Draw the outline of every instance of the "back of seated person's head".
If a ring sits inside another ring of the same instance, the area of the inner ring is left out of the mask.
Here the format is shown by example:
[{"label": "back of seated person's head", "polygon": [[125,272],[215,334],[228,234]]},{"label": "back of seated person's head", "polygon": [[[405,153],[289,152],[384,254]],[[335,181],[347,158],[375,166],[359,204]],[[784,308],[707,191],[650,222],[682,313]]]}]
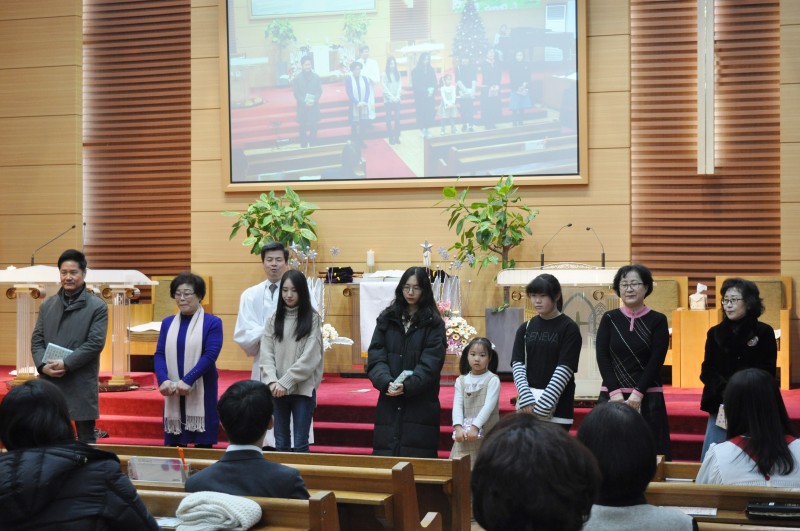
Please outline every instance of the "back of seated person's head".
[{"label": "back of seated person's head", "polygon": [[221,422],[230,442],[234,444],[255,444],[259,446],[272,421],[273,409],[272,397],[267,385],[261,382],[253,380],[244,380],[235,383],[227,389],[219,399],[217,408]]},{"label": "back of seated person's head", "polygon": [[596,457],[602,476],[599,504],[613,504],[617,502],[631,502],[642,496],[657,470],[656,449],[651,429],[641,415],[631,407],[623,403],[608,402],[604,404],[597,405],[581,423],[576,436]]},{"label": "back of seated person's head", "polygon": [[772,375],[761,369],[752,368],[739,371],[730,378],[724,393],[724,408],[727,421],[727,437],[747,436],[745,443],[745,452],[757,456],[756,466],[763,475],[778,473],[785,474],[791,472],[796,466],[785,439],[786,435],[795,436],[777,381]]},{"label": "back of seated person's head", "polygon": [[600,474],[594,457],[584,446],[568,434],[562,427],[535,419],[532,415],[519,413],[504,416],[490,431],[481,445],[472,474],[471,485],[474,515],[478,523],[487,531],[568,530],[580,530],[588,517],[600,483]]},{"label": "back of seated person's head", "polygon": [[46,380],[34,379],[11,389],[0,405],[0,440],[7,450],[50,446],[75,440],[75,435],[70,419],[68,407],[62,391],[54,384]]}]

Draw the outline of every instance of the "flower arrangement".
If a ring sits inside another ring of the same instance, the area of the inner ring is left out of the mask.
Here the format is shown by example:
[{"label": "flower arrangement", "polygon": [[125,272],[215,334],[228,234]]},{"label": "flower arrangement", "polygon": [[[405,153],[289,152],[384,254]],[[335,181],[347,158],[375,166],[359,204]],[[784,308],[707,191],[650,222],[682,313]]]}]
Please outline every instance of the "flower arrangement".
[{"label": "flower arrangement", "polygon": [[341,337],[335,328],[330,323],[325,323],[322,327],[323,349],[326,351],[336,344],[347,345],[352,345],[353,341],[352,339]]},{"label": "flower arrangement", "polygon": [[457,311],[453,310],[449,301],[438,301],[437,306],[445,322],[447,345],[447,352],[460,355],[463,349],[469,342],[471,338],[477,335],[477,330],[467,322],[464,318],[459,316]]}]

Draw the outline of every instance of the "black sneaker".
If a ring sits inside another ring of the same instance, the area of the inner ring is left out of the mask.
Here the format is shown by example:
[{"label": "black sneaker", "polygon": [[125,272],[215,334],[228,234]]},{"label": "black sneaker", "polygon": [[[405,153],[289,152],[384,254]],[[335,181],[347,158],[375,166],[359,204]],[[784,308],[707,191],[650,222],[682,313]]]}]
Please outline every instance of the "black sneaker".
[{"label": "black sneaker", "polygon": [[108,432],[100,429],[96,427],[94,430],[94,434],[96,439],[99,439],[108,438],[109,436]]}]

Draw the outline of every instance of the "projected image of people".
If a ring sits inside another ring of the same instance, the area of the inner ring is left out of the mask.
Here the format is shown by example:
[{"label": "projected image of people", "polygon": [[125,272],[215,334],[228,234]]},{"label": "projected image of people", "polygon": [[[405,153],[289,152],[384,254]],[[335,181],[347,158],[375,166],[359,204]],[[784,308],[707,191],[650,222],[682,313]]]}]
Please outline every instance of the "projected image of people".
[{"label": "projected image of people", "polygon": [[[322,181],[415,180],[448,177],[490,177],[510,174],[542,179],[581,177],[580,137],[586,134],[579,99],[586,100],[585,80],[579,78],[579,58],[584,63],[578,22],[585,14],[585,0],[336,0],[227,0],[227,52],[230,135],[231,183]],[[342,170],[342,159],[348,145],[360,153],[358,168]]]}]

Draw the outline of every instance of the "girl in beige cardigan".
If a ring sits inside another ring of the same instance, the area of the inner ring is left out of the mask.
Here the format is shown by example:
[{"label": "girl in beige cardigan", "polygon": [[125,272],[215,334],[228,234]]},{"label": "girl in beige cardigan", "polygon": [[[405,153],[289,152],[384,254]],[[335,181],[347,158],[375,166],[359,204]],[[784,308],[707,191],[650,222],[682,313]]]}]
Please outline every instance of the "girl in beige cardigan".
[{"label": "girl in beige cardigan", "polygon": [[[274,315],[267,320],[264,336],[261,342],[260,352],[262,379],[270,388],[274,401],[274,431],[277,450],[300,452],[309,452],[309,431],[316,403],[316,391],[321,381],[323,370],[321,319],[319,315],[312,307],[307,282],[303,274],[296,270],[289,270],[283,276],[280,283],[280,298]],[[290,418],[294,429],[290,440]]]}]

